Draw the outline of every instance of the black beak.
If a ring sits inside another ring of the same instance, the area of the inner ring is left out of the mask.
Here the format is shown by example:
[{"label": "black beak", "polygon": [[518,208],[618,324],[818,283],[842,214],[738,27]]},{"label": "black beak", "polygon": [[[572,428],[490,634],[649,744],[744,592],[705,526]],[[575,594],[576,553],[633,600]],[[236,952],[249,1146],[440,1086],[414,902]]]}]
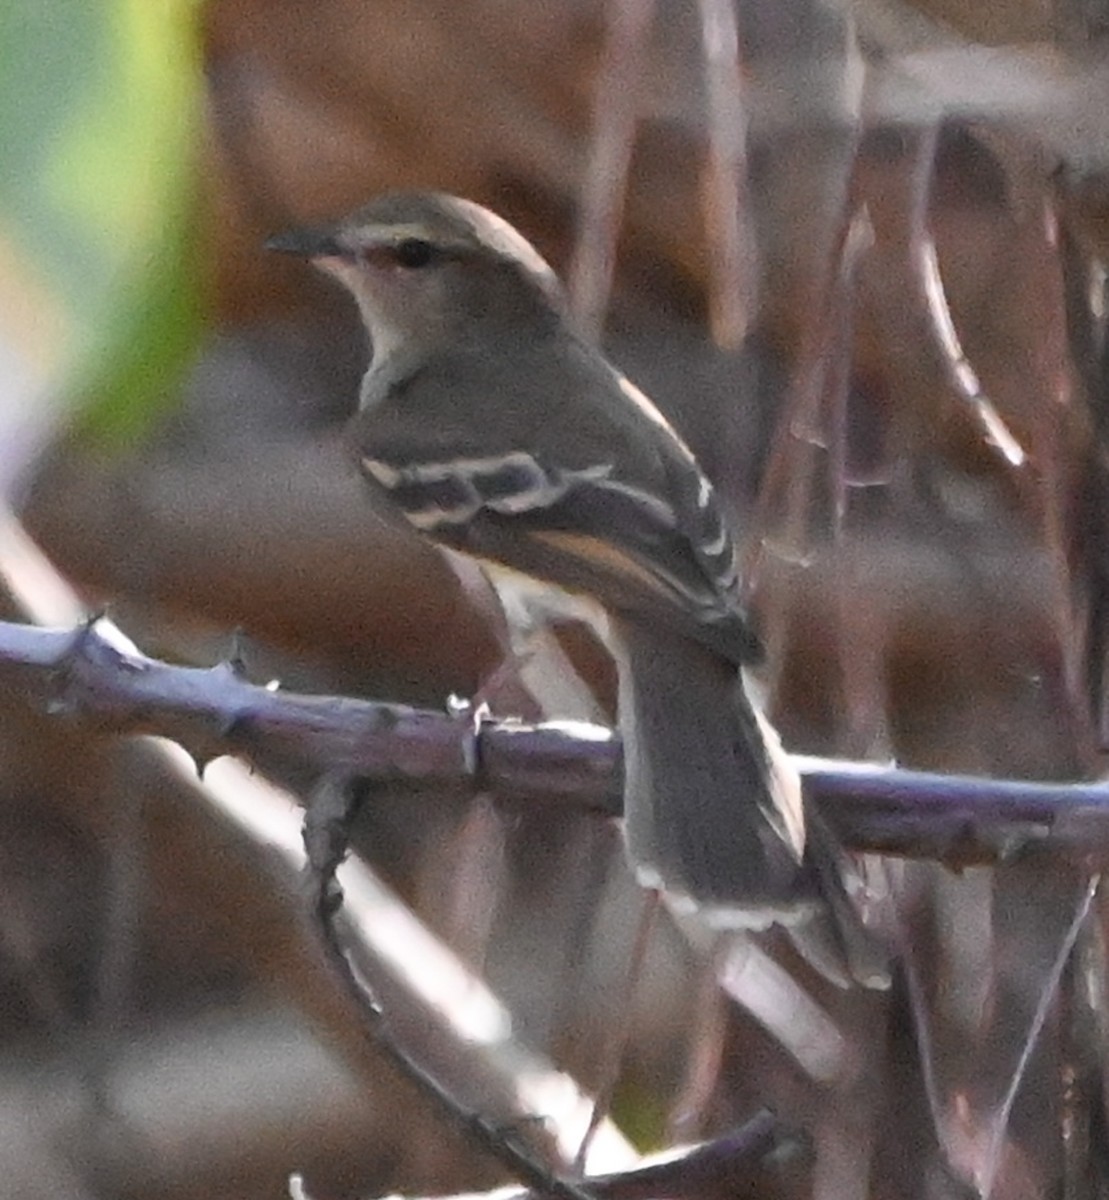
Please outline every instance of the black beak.
[{"label": "black beak", "polygon": [[328,257],[349,257],[349,252],[339,242],[332,229],[302,228],[288,231],[268,238],[264,246],[268,250],[309,259]]}]

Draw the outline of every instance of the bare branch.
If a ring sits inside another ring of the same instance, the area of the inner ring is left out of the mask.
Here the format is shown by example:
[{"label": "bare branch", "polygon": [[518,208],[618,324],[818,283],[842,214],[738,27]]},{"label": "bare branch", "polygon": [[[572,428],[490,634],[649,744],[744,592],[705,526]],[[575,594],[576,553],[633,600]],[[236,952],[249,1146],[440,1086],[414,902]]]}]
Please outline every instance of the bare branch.
[{"label": "bare branch", "polygon": [[594,130],[582,195],[579,232],[569,279],[569,290],[581,329],[594,338],[599,338],[609,300],[621,222],[642,95],[639,86],[655,9],[654,0],[611,0],[607,8],[608,24],[594,107]]},{"label": "bare branch", "polygon": [[[644,1160],[638,1167],[625,1171],[588,1178],[589,1189],[600,1200],[684,1200],[754,1194],[772,1187],[774,1177],[809,1169],[812,1154],[806,1138],[765,1109],[739,1128],[704,1143],[689,1147],[676,1154],[670,1151]],[[513,1191],[502,1188],[492,1193],[456,1195],[449,1200],[538,1200],[542,1193],[528,1190]],[[296,1195],[309,1196],[302,1188]]]},{"label": "bare branch", "polygon": [[[329,772],[494,793],[499,796],[575,806],[618,816],[621,793],[620,744],[613,730],[583,723],[527,724],[511,720],[482,719],[347,698],[300,695],[245,683],[228,665],[205,670],[165,664],[142,655],[102,620],[75,632],[0,622],[0,679],[20,680],[32,698],[61,714],[110,732],[160,734],[183,744],[200,764],[219,754],[239,753],[249,758],[264,752],[296,757]],[[842,761],[798,758],[809,801],[820,806],[843,843],[852,849],[943,861],[955,865],[1000,862],[1028,852],[1055,852],[1092,865],[1109,860],[1109,783],[1045,783],[940,775]]]},{"label": "bare branch", "polygon": [[73,632],[0,622],[0,674],[22,679],[32,696],[54,711],[112,732],[158,734],[181,743],[201,766],[219,754],[241,753],[250,758],[260,750],[317,764],[323,770],[420,783],[465,785],[469,791],[489,786],[503,795],[562,799],[616,813],[620,805],[617,739],[610,729],[573,723],[532,725],[511,721],[474,721],[470,713],[431,712],[398,705],[344,698],[300,695],[245,682],[229,663],[205,669],[166,664],[142,655],[108,622],[100,620]]},{"label": "bare branch", "polygon": [[312,919],[327,956],[359,1012],[364,1030],[375,1046],[386,1054],[391,1063],[426,1096],[451,1123],[522,1181],[542,1195],[561,1200],[593,1200],[588,1188],[551,1172],[521,1138],[517,1127],[499,1125],[476,1109],[469,1108],[436,1075],[416,1059],[392,1030],[380,1003],[348,955],[336,919],[342,904],[342,891],[335,874],[347,852],[349,828],[355,806],[350,781],[327,775],[318,787],[307,812],[304,829]]}]

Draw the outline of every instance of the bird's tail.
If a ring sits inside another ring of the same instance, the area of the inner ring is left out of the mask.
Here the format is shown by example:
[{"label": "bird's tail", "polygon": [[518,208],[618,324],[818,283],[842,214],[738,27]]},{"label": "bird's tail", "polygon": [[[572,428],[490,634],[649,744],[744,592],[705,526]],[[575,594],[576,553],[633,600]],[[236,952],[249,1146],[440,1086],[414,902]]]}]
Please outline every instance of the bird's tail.
[{"label": "bird's tail", "polygon": [[804,841],[799,782],[784,762],[771,761],[772,751],[744,694],[734,665],[688,638],[656,626],[621,620],[616,632],[621,654],[619,707],[625,757],[625,825],[630,854],[642,881],[691,898],[703,907],[736,911],[735,924],[763,926],[813,902],[804,885]]},{"label": "bird's tail", "polygon": [[620,620],[614,630],[619,647],[620,719],[625,761],[625,828],[629,852],[641,883],[689,900],[714,927],[760,929],[777,922],[787,927],[801,952],[828,977],[859,978],[859,969],[871,975],[872,946],[842,888],[823,829],[806,843],[800,778],[769,725],[756,715],[734,665],[688,639],[663,628]]}]

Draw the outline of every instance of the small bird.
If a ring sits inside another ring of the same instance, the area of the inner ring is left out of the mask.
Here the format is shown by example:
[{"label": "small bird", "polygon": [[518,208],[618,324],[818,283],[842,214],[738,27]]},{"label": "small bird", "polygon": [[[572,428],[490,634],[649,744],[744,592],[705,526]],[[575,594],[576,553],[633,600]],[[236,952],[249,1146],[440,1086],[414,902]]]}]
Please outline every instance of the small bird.
[{"label": "small bird", "polygon": [[799,776],[744,690],[742,668],[757,663],[760,650],[741,603],[735,547],[714,490],[687,445],[654,405],[575,330],[556,274],[524,237],[497,215],[472,202],[441,193],[390,193],[331,226],[292,231],[268,241],[268,248],[305,257],[345,285],[356,299],[373,346],[352,430],[363,471],[421,533],[439,543],[593,602],[596,623],[617,664],[619,721],[625,756],[625,832],[629,853],[641,884],[662,889],[718,926],[763,928],[773,921],[796,926],[824,911],[816,872],[808,860]]}]

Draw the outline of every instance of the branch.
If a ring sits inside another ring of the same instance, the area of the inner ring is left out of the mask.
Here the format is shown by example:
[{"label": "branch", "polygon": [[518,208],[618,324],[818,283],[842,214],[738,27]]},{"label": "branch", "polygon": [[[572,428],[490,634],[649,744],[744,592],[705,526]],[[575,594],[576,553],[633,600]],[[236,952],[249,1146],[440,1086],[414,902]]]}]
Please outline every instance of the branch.
[{"label": "branch", "polygon": [[141,655],[108,621],[100,620],[69,631],[0,622],[0,678],[18,678],[48,710],[110,732],[157,734],[181,743],[201,767],[216,756],[233,752],[251,758],[261,752],[313,763],[322,770],[367,778],[491,790],[508,795],[565,802],[620,813],[619,744],[611,729],[579,723],[528,724],[478,719],[467,709],[449,714],[350,698],[301,695],[248,683],[233,662],[206,669],[170,665]]},{"label": "branch", "polygon": [[[475,716],[472,711],[441,713],[369,701],[288,693],[247,683],[229,663],[205,670],[165,664],[140,654],[107,622],[99,621],[72,632],[0,622],[0,679],[18,680],[49,709],[109,732],[160,734],[184,745],[200,765],[220,754],[292,756],[328,772],[462,789],[619,814],[621,789],[620,743],[613,730],[582,723],[531,724]],[[1109,783],[1062,784],[1025,782],[922,773],[863,764],[797,757],[809,801],[818,805],[845,845],[856,850],[939,860],[955,865],[1002,862],[1022,852],[1051,852],[1093,863],[1109,862]]]},{"label": "branch", "polygon": [[453,1125],[519,1179],[541,1195],[556,1200],[594,1200],[587,1186],[552,1173],[520,1138],[518,1128],[501,1125],[466,1104],[430,1070],[414,1057],[390,1026],[379,1000],[357,971],[345,948],[345,940],[335,920],[344,899],[335,874],[347,853],[349,826],[356,806],[349,780],[326,775],[317,789],[305,817],[304,838],[307,855],[307,879],[313,922],[328,958],[358,1010],[365,1030],[372,1044],[382,1051],[398,1071],[421,1091]]},{"label": "branch", "polygon": [[[622,1172],[588,1177],[589,1192],[598,1200],[678,1200],[733,1197],[738,1195],[777,1194],[773,1184],[787,1174],[807,1172],[812,1151],[803,1135],[783,1124],[771,1112],[763,1110],[741,1127],[712,1140],[686,1148],[678,1154],[669,1152],[644,1160],[641,1166]],[[512,1191],[500,1188],[496,1192],[452,1198],[456,1200],[539,1200],[545,1194],[531,1190]],[[310,1196],[299,1181],[293,1195]]]}]

